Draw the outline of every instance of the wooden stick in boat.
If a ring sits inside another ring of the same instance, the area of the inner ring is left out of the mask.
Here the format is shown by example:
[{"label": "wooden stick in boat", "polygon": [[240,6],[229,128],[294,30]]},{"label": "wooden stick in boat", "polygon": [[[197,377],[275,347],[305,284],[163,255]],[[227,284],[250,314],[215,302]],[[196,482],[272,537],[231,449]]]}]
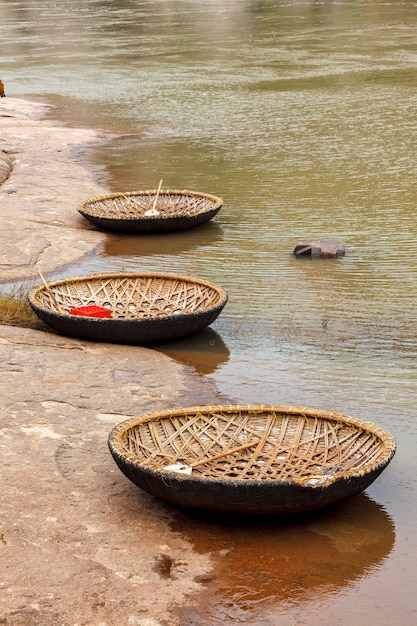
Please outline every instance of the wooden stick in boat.
[{"label": "wooden stick in boat", "polygon": [[155,197],[153,205],[152,210],[155,210],[156,209],[156,205],[158,200],[161,188],[163,179],[161,179],[159,183],[159,185],[156,196]]},{"label": "wooden stick in boat", "polygon": [[60,306],[55,296],[50,287],[46,281],[40,270],[38,270],[38,273],[44,285],[55,304],[59,313],[63,315],[63,311]]},{"label": "wooden stick in boat", "polygon": [[259,444],[260,440],[255,441],[251,442],[220,453],[219,454],[209,458],[201,460],[191,464],[191,468],[195,468],[204,464],[217,460],[248,448],[253,447]]}]

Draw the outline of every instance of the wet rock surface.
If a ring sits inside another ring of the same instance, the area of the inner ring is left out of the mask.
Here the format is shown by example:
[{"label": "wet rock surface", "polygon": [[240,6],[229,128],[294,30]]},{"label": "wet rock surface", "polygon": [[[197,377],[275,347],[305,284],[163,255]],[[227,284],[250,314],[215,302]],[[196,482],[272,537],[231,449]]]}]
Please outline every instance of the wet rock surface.
[{"label": "wet rock surface", "polygon": [[107,134],[87,129],[74,129],[38,119],[50,108],[45,105],[4,97],[0,102],[0,185],[0,216],[2,227],[0,255],[0,281],[5,281],[35,276],[38,269],[46,273],[82,257],[104,241],[105,235],[94,229],[78,214],[77,207],[80,202],[109,191],[96,183],[91,173],[74,156],[81,146],[108,139]]}]

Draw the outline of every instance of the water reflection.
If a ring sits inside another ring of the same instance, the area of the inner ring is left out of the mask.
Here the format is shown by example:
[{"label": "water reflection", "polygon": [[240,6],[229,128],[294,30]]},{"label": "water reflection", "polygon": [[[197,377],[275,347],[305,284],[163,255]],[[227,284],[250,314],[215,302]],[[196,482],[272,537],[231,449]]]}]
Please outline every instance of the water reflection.
[{"label": "water reflection", "polygon": [[201,375],[210,374],[216,371],[220,366],[228,361],[230,352],[227,346],[219,334],[211,328],[207,328],[197,334],[180,341],[171,342],[166,344],[158,344],[155,348],[160,351],[180,362],[194,367],[197,373]]},{"label": "water reflection", "polygon": [[[102,247],[100,254],[104,257],[125,257],[127,264],[140,264],[140,259],[144,257],[164,255],[171,257],[181,253],[189,253],[201,255],[208,241],[213,245],[220,243],[223,237],[222,226],[213,220],[208,223],[197,228],[179,232],[148,235],[142,234],[135,236],[109,237]],[[173,267],[173,273],[177,273]]]},{"label": "water reflection", "polygon": [[276,626],[280,615],[291,616],[304,601],[330,600],[333,595],[342,593],[344,588],[380,569],[394,547],[395,531],[393,522],[382,507],[363,493],[326,511],[283,522],[271,519],[262,523],[214,517],[177,513],[171,527],[190,541],[198,552],[210,554],[213,560],[213,570],[207,579],[202,581],[204,586],[200,601],[193,599],[193,606],[185,607],[179,611],[182,626],[235,624]]}]

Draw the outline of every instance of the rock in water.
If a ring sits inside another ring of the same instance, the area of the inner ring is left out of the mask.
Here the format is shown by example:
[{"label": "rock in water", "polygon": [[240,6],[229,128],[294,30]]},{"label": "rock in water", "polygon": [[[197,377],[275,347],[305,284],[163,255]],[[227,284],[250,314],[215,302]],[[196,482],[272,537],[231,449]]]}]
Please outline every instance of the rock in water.
[{"label": "rock in water", "polygon": [[345,246],[333,240],[324,239],[310,242],[303,242],[296,245],[292,253],[296,256],[309,256],[313,258],[326,257],[334,258],[342,256],[345,254]]}]

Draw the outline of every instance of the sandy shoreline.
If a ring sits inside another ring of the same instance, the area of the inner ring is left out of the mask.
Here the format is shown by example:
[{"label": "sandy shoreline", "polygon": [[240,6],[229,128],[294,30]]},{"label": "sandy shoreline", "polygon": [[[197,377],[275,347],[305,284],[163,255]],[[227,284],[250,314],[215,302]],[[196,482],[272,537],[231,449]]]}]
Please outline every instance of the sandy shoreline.
[{"label": "sandy shoreline", "polygon": [[[28,329],[0,326],[0,453],[2,458],[0,485],[0,560],[3,568],[0,583],[0,623],[12,626],[178,626],[177,608],[191,602],[198,605],[203,581],[212,568],[210,555],[195,551],[189,540],[173,529],[173,520],[181,514],[137,488],[120,473],[107,448],[107,436],[114,425],[131,416],[181,406],[224,404],[214,385],[158,351],[140,347],[90,343]],[[38,120],[48,108],[43,105],[5,98],[0,100],[0,171],[6,180],[0,188],[1,245],[0,250],[0,274],[2,282],[34,276],[38,269],[46,273],[89,253],[105,236],[87,226],[74,208],[80,200],[103,192],[86,169],[72,157],[73,148],[105,137],[93,131],[68,128]]]},{"label": "sandy shoreline", "polygon": [[47,105],[10,98],[0,98],[0,185],[0,216],[2,228],[0,254],[0,282],[34,277],[40,269],[44,274],[77,260],[90,252],[105,239],[105,234],[91,228],[75,209],[81,201],[110,191],[96,183],[91,172],[74,158],[74,151],[80,146],[109,139],[110,135],[95,130],[70,128],[41,119],[51,107]]}]

